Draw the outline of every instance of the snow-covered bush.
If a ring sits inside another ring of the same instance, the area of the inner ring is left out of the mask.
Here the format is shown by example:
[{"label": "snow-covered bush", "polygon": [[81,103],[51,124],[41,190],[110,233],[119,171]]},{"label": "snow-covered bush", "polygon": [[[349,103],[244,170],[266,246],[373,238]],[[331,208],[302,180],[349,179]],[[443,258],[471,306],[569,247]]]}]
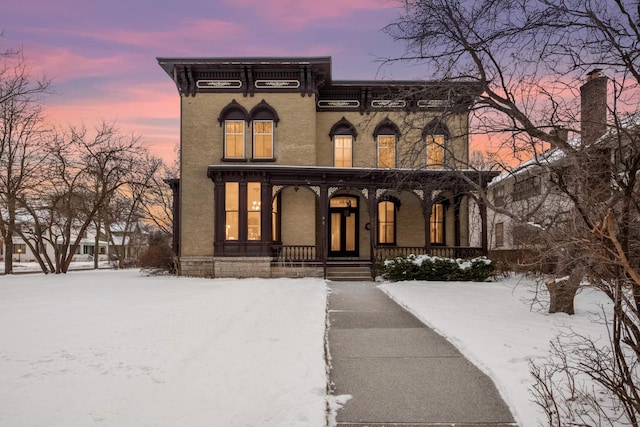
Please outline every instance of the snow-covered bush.
[{"label": "snow-covered bush", "polygon": [[488,258],[484,257],[480,257],[469,259],[457,259],[437,257],[425,255],[412,255],[390,258],[384,261],[382,270],[384,278],[391,281],[412,280],[441,281],[485,281],[493,274],[494,266]]}]

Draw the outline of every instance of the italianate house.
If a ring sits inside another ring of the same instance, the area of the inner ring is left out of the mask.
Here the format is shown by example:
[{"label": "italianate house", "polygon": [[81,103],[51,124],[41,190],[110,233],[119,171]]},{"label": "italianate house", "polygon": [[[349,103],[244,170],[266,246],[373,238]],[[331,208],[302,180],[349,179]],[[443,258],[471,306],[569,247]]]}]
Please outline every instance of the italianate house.
[{"label": "italianate house", "polygon": [[[298,57],[294,58],[158,58],[158,62],[178,87],[181,110],[180,178],[169,181],[174,193],[174,244],[182,275],[213,277],[281,277],[312,276],[336,278],[341,274],[351,277],[375,275],[377,262],[393,254],[423,253],[455,257],[468,257],[487,253],[486,209],[482,203],[472,203],[475,185],[484,186],[496,173],[468,170],[468,111],[479,91],[472,82],[412,81],[333,81],[330,57]],[[471,233],[472,216],[479,216],[479,230]]]}]

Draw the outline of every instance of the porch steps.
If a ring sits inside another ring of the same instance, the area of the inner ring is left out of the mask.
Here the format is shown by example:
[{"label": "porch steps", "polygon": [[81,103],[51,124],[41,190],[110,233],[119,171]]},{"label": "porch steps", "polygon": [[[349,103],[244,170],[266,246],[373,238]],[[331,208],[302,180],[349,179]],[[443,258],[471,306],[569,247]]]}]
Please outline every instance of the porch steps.
[{"label": "porch steps", "polygon": [[327,279],[333,281],[372,281],[371,273],[371,269],[369,266],[357,265],[327,265]]}]

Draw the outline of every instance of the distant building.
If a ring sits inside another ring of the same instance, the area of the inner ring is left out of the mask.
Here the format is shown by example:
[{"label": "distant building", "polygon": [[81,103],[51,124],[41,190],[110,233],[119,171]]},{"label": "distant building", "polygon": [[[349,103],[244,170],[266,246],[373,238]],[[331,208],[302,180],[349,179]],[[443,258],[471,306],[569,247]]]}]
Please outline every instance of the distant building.
[{"label": "distant building", "polygon": [[[486,209],[470,207],[471,186],[460,175],[483,186],[495,173],[468,170],[468,110],[479,90],[475,84],[464,82],[415,81],[333,81],[330,57],[301,57],[293,58],[158,58],[158,62],[179,88],[181,112],[180,179],[169,182],[175,193],[175,246],[183,275],[218,277],[336,276],[339,267],[361,268],[370,278],[377,261],[391,254],[422,253],[461,257],[483,254],[487,248]],[[481,216],[477,242],[470,235],[471,216]]]}]

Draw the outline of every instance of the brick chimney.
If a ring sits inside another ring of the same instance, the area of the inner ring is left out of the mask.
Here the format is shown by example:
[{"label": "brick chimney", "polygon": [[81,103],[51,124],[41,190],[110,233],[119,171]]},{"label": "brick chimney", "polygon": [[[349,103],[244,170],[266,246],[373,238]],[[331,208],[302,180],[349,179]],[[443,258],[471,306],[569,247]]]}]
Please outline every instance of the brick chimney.
[{"label": "brick chimney", "polygon": [[600,69],[595,69],[587,74],[587,81],[580,87],[581,97],[581,140],[583,145],[590,145],[606,132],[607,106],[607,85],[608,81],[607,77],[603,76]]}]

